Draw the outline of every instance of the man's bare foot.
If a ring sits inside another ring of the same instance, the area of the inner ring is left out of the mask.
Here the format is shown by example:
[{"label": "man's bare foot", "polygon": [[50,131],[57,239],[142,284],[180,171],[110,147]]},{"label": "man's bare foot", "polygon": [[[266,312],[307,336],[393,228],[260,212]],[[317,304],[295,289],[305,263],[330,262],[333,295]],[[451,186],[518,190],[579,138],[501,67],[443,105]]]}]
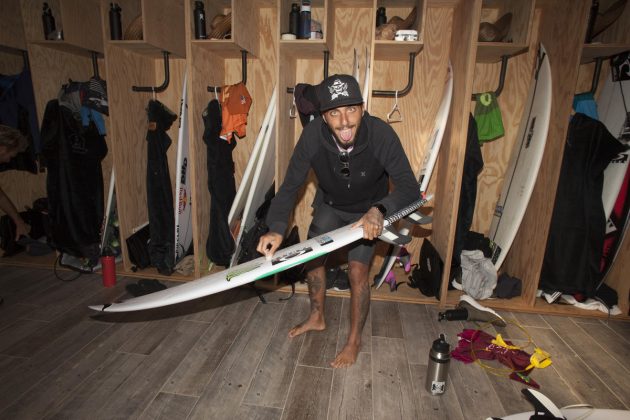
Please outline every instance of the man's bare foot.
[{"label": "man's bare foot", "polygon": [[323,331],[326,327],[323,317],[319,316],[315,316],[311,315],[307,320],[291,329],[288,334],[289,338],[293,338],[307,332],[312,330],[317,331]]},{"label": "man's bare foot", "polygon": [[360,346],[359,344],[353,344],[347,343],[342,350],[330,364],[334,368],[344,368],[349,367],[355,363],[356,361]]}]

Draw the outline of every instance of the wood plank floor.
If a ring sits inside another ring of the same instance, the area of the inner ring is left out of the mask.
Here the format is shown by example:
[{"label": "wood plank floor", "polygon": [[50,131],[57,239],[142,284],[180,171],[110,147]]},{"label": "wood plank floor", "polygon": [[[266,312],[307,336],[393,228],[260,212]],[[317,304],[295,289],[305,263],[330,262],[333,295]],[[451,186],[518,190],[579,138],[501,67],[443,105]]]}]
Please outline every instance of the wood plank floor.
[{"label": "wood plank floor", "polygon": [[[363,334],[363,347],[355,366],[337,371],[327,365],[344,344],[349,327],[349,299],[329,297],[326,303],[327,330],[287,339],[288,329],[307,315],[309,308],[307,295],[299,294],[288,300],[279,300],[287,295],[280,292],[266,292],[264,305],[251,288],[242,288],[177,306],[130,314],[95,314],[86,306],[128,297],[124,285],[138,280],[119,277],[115,288],[103,288],[99,275],[84,275],[72,282],[59,281],[50,270],[0,266],[0,295],[5,301],[0,307],[0,419],[425,419],[480,419],[531,410],[521,393],[522,385],[475,365],[452,361],[446,395],[432,398],[424,388],[429,345],[443,331],[454,345],[457,333],[476,325],[465,322],[437,322],[437,306],[374,301]],[[587,402],[599,408],[630,409],[630,322],[503,312],[504,317],[517,321],[525,330],[511,323],[505,328],[486,327],[486,331],[514,340],[516,344],[525,343],[529,334],[535,343],[552,355],[553,365],[532,374],[544,393],[560,406]]]}]

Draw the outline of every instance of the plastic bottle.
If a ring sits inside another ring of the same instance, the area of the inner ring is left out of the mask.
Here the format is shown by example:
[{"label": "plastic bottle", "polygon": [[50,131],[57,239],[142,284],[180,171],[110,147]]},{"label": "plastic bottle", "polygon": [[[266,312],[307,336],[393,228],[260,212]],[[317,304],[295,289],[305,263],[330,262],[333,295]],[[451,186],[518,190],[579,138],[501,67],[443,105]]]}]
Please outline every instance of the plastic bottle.
[{"label": "plastic bottle", "polygon": [[296,3],[292,3],[291,10],[289,16],[289,33],[293,34],[297,37],[299,33],[300,11],[300,6]]},{"label": "plastic bottle", "polygon": [[109,18],[110,30],[110,34],[111,40],[121,40],[122,38],[121,10],[120,6],[116,3],[110,3]]},{"label": "plastic bottle", "polygon": [[386,10],[385,7],[380,7],[377,9],[376,22],[376,27],[377,27],[383,24],[386,24],[387,22]]},{"label": "plastic bottle", "polygon": [[52,12],[48,4],[49,3],[44,2],[43,5],[43,16],[42,14],[43,27],[45,39],[49,39],[50,36],[51,38],[56,30],[55,20],[52,14]]},{"label": "plastic bottle", "polygon": [[456,309],[447,310],[444,312],[438,312],[438,321],[447,321],[468,320],[468,312],[466,308],[454,308]]},{"label": "plastic bottle", "polygon": [[206,17],[204,7],[204,3],[201,1],[195,1],[195,8],[193,12],[195,32],[195,39],[207,39],[206,26]]},{"label": "plastic bottle", "polygon": [[425,385],[428,392],[433,395],[442,395],[446,390],[447,381],[450,362],[450,345],[446,342],[444,334],[440,334],[440,337],[433,342],[430,350]]},{"label": "plastic bottle", "polygon": [[301,4],[300,13],[299,31],[298,38],[301,39],[310,39],[311,31],[311,5],[309,0],[303,0]]}]

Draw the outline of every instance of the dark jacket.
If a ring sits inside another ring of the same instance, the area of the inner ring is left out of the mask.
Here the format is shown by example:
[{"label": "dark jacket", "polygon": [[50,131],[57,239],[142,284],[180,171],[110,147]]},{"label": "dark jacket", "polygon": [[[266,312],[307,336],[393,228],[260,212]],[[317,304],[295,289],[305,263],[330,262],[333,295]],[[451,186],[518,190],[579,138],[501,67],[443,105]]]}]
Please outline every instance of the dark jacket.
[{"label": "dark jacket", "polygon": [[[339,173],[342,166],[339,160],[339,152],[332,133],[320,116],[305,127],[296,146],[288,167],[284,181],[272,203],[267,218],[267,223],[271,231],[283,234],[286,229],[289,215],[293,208],[298,192],[312,167],[318,181],[317,193],[313,203],[314,207],[324,202],[337,209],[348,212],[366,213],[373,204],[382,203],[390,214],[419,199],[419,187],[413,173],[400,141],[393,129],[383,121],[364,112],[354,148],[349,155],[350,176],[346,178]],[[394,185],[394,191],[388,195],[390,178]]]}]

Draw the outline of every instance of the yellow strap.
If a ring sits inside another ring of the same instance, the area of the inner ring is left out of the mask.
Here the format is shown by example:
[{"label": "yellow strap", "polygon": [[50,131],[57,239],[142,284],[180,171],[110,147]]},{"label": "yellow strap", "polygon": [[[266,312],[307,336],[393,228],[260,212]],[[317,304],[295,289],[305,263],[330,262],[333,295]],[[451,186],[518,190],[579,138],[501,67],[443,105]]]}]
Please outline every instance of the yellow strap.
[{"label": "yellow strap", "polygon": [[530,358],[530,365],[525,369],[528,370],[535,367],[540,369],[545,368],[552,364],[552,360],[550,358],[550,354],[547,352],[537,347],[536,347],[534,352]]},{"label": "yellow strap", "polygon": [[504,340],[501,335],[502,334],[497,334],[496,338],[491,341],[491,343],[505,348],[509,350],[517,350],[521,349],[518,346],[508,345]]}]

